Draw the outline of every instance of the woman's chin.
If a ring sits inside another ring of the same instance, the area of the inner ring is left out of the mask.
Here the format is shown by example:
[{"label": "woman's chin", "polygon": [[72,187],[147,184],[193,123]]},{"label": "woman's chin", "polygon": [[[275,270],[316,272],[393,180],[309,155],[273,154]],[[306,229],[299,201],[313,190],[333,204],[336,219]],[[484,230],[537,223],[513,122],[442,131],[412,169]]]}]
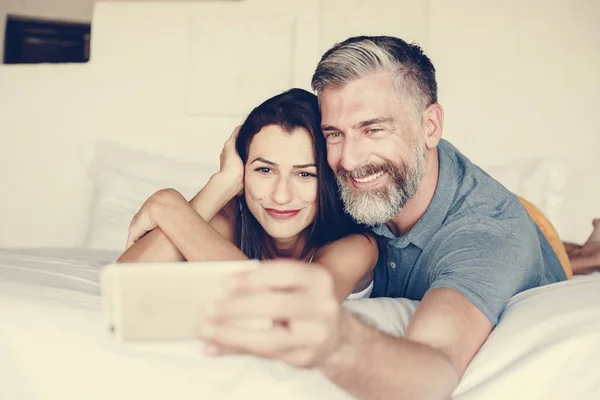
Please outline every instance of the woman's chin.
[{"label": "woman's chin", "polygon": [[270,227],[265,229],[268,235],[274,239],[279,240],[291,240],[297,238],[300,234],[300,233],[306,229],[306,227],[289,227],[279,226],[277,227]]}]

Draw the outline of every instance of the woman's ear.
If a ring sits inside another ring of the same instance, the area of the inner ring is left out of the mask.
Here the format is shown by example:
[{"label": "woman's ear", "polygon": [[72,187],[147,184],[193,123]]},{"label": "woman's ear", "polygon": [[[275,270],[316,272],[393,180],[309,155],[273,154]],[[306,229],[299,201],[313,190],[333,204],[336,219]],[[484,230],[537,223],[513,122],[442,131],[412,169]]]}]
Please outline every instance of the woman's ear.
[{"label": "woman's ear", "polygon": [[427,107],[423,114],[422,121],[422,126],[426,147],[429,149],[435,148],[438,144],[442,137],[444,113],[442,106],[438,103],[434,103]]}]

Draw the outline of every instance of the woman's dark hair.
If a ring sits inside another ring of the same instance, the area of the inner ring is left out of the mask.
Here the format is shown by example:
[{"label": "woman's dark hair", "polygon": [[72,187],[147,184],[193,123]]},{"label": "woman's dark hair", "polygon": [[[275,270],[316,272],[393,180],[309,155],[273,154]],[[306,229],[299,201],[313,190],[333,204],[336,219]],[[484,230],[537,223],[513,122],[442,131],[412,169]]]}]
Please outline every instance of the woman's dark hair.
[{"label": "woman's dark hair", "polygon": [[[236,150],[245,165],[247,161],[249,149],[253,138],[264,126],[275,125],[290,133],[298,128],[304,128],[309,132],[313,140],[318,184],[317,204],[318,208],[314,222],[308,228],[310,232],[302,257],[306,256],[327,243],[353,233],[365,232],[366,228],[354,222],[344,211],[342,202],[338,194],[338,187],[333,173],[327,162],[325,139],[320,128],[321,117],[316,95],[302,89],[291,89],[267,100],[252,110],[241,127],[237,137]],[[237,240],[241,250],[251,259],[265,259],[274,258],[266,232],[247,207],[245,196],[238,196],[239,216],[237,228]]]}]

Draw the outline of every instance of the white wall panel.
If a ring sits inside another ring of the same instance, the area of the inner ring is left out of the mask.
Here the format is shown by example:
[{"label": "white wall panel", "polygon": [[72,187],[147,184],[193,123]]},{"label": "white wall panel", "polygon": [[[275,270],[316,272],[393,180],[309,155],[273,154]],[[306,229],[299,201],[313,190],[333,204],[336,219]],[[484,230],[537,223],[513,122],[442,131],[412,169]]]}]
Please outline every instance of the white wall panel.
[{"label": "white wall panel", "polygon": [[596,163],[600,142],[600,127],[597,123],[597,111],[600,107],[600,2],[589,0],[565,0],[550,2],[542,0],[489,0],[485,2],[470,0],[431,0],[430,9],[431,45],[429,51],[437,68],[441,102],[446,111],[444,135],[475,161],[484,165],[495,164],[528,157],[568,157],[573,167],[564,193],[565,227],[559,227],[559,232],[571,240],[583,240],[589,232],[591,218],[600,215],[600,191],[592,188],[598,181]]},{"label": "white wall panel", "polygon": [[187,115],[243,115],[270,96],[293,86],[292,65],[295,36],[295,18],[288,16],[275,18],[265,14],[260,10],[238,7],[227,10],[221,7],[212,10],[206,9],[192,17],[190,21],[189,50],[189,69],[187,108]]},{"label": "white wall panel", "polygon": [[351,36],[362,35],[386,35],[397,36],[410,42],[417,42],[423,46],[428,47],[428,1],[419,0],[322,0],[320,18],[320,48],[322,53],[336,43]]},{"label": "white wall panel", "polygon": [[[600,106],[600,58],[597,39],[600,35],[600,2],[589,0],[530,1],[420,0],[314,0],[302,1],[246,0],[237,2],[172,2],[102,3],[95,10],[92,37],[92,62],[80,65],[0,66],[0,181],[4,190],[0,202],[0,245],[78,245],[84,232],[91,190],[82,153],[100,137],[132,147],[185,160],[201,160],[216,165],[222,143],[254,105],[288,86],[309,88],[310,79],[321,53],[338,41],[357,34],[389,34],[420,43],[437,67],[441,102],[446,112],[445,135],[476,162],[496,164],[530,156],[565,156],[578,158],[573,177],[565,193],[570,229],[560,232],[577,241],[589,233],[589,220],[597,214],[600,201],[595,164],[600,143],[600,131],[595,117]],[[73,12],[87,12],[85,6]]]}]

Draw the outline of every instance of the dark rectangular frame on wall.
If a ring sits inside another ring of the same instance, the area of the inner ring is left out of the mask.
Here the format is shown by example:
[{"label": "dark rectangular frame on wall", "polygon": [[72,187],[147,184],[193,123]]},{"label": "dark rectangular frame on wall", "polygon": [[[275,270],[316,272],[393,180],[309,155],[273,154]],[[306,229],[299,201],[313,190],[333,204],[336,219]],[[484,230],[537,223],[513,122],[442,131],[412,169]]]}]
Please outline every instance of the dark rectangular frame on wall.
[{"label": "dark rectangular frame on wall", "polygon": [[90,51],[90,43],[91,23],[74,22],[8,15],[6,22],[4,53],[4,64],[56,63],[82,63],[89,61]]}]

